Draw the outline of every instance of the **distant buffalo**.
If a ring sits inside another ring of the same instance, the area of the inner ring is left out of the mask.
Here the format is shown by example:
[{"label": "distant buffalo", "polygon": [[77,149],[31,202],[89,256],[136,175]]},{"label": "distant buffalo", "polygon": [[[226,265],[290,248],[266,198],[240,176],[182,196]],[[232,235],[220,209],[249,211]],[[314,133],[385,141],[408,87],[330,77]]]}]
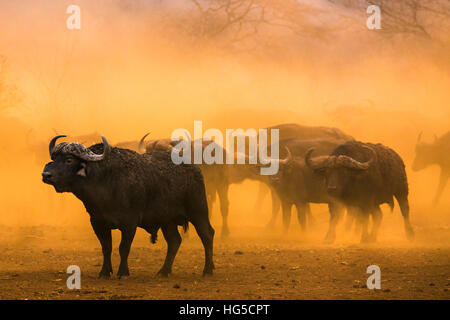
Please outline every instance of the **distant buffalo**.
[{"label": "distant buffalo", "polygon": [[416,146],[416,155],[412,167],[415,172],[421,170],[431,165],[437,165],[441,168],[440,179],[436,194],[433,201],[433,205],[437,205],[447,184],[450,177],[450,132],[448,132],[436,140],[432,143],[426,143],[421,141],[421,134],[419,135]]},{"label": "distant buffalo", "polygon": [[51,162],[46,165],[42,174],[44,183],[52,185],[57,192],[71,192],[82,201],[89,215],[93,229],[101,244],[104,259],[100,277],[109,277],[112,272],[111,257],[112,246],[111,229],[119,229],[122,234],[119,250],[121,261],[117,274],[118,278],[126,278],[129,274],[127,259],[137,227],[141,227],[151,234],[151,242],[156,242],[157,232],[161,228],[168,245],[167,256],[159,274],[166,276],[171,272],[174,259],[181,243],[181,239],[177,226],[183,226],[186,230],[189,222],[193,224],[203,244],[205,251],[205,265],[202,274],[212,274],[214,266],[213,261],[213,241],[214,231],[210,224],[204,184],[201,172],[197,166],[188,164],[174,165],[168,152],[156,152],[151,155],[147,154],[142,155],[130,150],[111,147],[103,136],[103,144],[97,144],[87,148],[78,143],[62,143],[55,145],[58,138],[65,137],[58,135],[51,140],[49,147]]},{"label": "distant buffalo", "polygon": [[[403,216],[406,235],[408,239],[412,239],[414,235],[409,216],[410,210],[408,199],[408,183],[403,160],[395,151],[383,145],[351,141],[339,146],[328,156],[312,158],[313,149],[309,150],[305,157],[305,161],[308,166],[325,177],[328,194],[340,201],[348,208],[354,209],[362,225],[361,242],[376,241],[378,230],[382,219],[381,204],[388,203],[393,209],[394,203],[394,196],[397,200]],[[370,236],[368,232],[368,225],[369,215],[372,215],[373,226]]]}]

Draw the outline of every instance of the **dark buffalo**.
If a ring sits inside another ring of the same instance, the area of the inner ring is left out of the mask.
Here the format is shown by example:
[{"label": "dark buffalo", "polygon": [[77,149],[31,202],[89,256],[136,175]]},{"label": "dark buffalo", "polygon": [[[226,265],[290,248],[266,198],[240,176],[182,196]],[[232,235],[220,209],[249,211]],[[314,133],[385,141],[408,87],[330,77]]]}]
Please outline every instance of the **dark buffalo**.
[{"label": "dark buffalo", "polygon": [[[347,208],[351,208],[357,212],[362,228],[361,242],[376,241],[377,233],[382,219],[381,204],[386,203],[393,208],[395,196],[399,204],[404,220],[404,225],[407,238],[412,239],[414,235],[409,217],[408,186],[407,177],[403,160],[394,150],[380,144],[365,143],[352,141],[339,146],[328,156],[323,156],[311,159],[313,149],[309,150],[305,157],[305,161],[308,166],[325,177],[328,193],[343,203]],[[373,226],[370,236],[368,232],[368,225],[369,215],[372,215]]]},{"label": "dark buffalo", "polygon": [[[238,184],[248,179],[260,181],[264,182],[266,178],[258,174],[255,174],[254,165],[239,165],[201,164],[200,167],[204,176],[209,207],[211,212],[212,207],[216,200],[216,194],[219,199],[221,213],[223,222],[221,236],[226,237],[229,233],[228,222],[229,204],[228,191],[231,184]],[[334,144],[333,147],[346,141],[354,139],[337,128],[318,126],[320,127],[297,125],[299,124],[282,124],[277,126],[268,127],[268,134],[267,141],[271,141],[271,129],[279,129],[279,139],[295,138],[298,139],[311,139],[322,138],[331,141],[335,140],[339,143]],[[145,144],[143,139],[141,139],[140,149],[146,149],[146,153],[150,153],[157,149],[163,150],[167,150],[180,143],[169,139],[151,140]],[[264,188],[259,188],[258,197],[255,208],[258,212],[265,195]],[[276,193],[272,193],[272,201],[276,217],[280,204],[276,197]],[[210,144],[216,142],[206,141],[202,141],[202,150]],[[225,158],[226,150],[217,144],[216,149],[221,149]],[[292,146],[293,154],[297,155],[297,148]],[[191,143],[191,151],[193,149],[194,140]],[[303,153],[298,155],[304,155],[307,150],[303,150]],[[330,148],[325,151],[329,152],[333,149]],[[248,139],[246,145],[248,148]]]},{"label": "dark buffalo", "polygon": [[[347,141],[354,141],[353,137],[347,134],[338,128],[322,126],[308,126],[291,123],[283,124],[268,127],[268,142],[271,141],[271,129],[279,129],[279,139],[282,140],[289,141],[286,139],[303,140],[309,140],[320,139],[340,142],[343,143]],[[272,203],[272,218],[268,225],[269,229],[274,225],[276,216],[280,206],[279,200],[277,198],[276,193],[271,193]],[[266,195],[266,190],[261,183],[258,193],[257,199],[255,205],[255,212],[259,212],[262,209],[261,205]],[[288,146],[294,156],[302,156],[306,153],[306,149],[300,153],[296,152],[296,147]],[[280,157],[286,157],[284,146],[280,144]],[[327,151],[332,152],[332,149]]]},{"label": "dark buffalo", "polygon": [[[222,225],[221,236],[226,238],[229,234],[228,219],[229,206],[228,191],[230,184],[242,182],[247,177],[242,177],[241,174],[247,174],[247,170],[240,170],[240,166],[236,166],[221,164],[206,164],[204,163],[199,165],[204,178],[209,210],[210,214],[212,211],[212,207],[216,200],[216,195],[218,195],[222,219]],[[145,147],[148,154],[152,154],[156,151],[171,151],[180,141],[172,141],[169,139],[161,139],[159,140],[153,140],[148,142]],[[209,145],[214,144],[215,150],[221,150],[223,157],[222,162],[226,163],[226,150],[219,145],[212,141],[202,141],[202,152]],[[191,141],[191,159],[194,159],[193,153],[195,141]]]},{"label": "dark buffalo", "polygon": [[[303,159],[309,149],[314,148],[318,155],[327,155],[333,151],[336,147],[345,142],[345,140],[331,138],[301,139],[289,138],[280,140],[278,145],[280,153],[280,158],[284,158],[288,156],[287,151],[288,149],[293,157],[300,157],[302,158],[301,162],[305,163]],[[281,205],[279,196],[280,194],[280,190],[273,190],[273,179],[269,176],[264,176],[259,179],[264,183],[274,192],[271,192],[272,198],[272,215],[267,227],[270,229],[274,227],[278,213]],[[314,220],[311,214],[309,203],[306,203],[303,209],[310,225]],[[283,221],[285,229],[288,228],[290,219],[283,214]],[[281,164],[284,162],[280,162],[280,166],[279,170],[282,170],[284,166]]]},{"label": "dark buffalo", "polygon": [[53,186],[57,192],[71,192],[82,201],[90,217],[92,226],[101,244],[104,258],[103,266],[100,272],[100,277],[109,277],[112,272],[111,259],[111,229],[119,229],[122,234],[119,250],[121,261],[117,274],[120,279],[129,276],[127,259],[137,227],[141,227],[151,234],[152,243],[156,241],[157,232],[161,228],[168,245],[167,256],[159,274],[166,276],[171,272],[173,262],[181,242],[177,226],[181,225],[187,228],[189,221],[193,224],[205,248],[205,259],[204,274],[213,274],[213,239],[214,231],[209,222],[208,210],[203,179],[200,169],[194,165],[174,165],[168,152],[156,152],[151,155],[146,154],[142,155],[130,150],[111,147],[103,136],[103,144],[97,144],[87,148],[78,143],[61,143],[55,146],[56,140],[62,136],[56,136],[51,141],[49,147],[52,161],[46,165],[42,174],[44,182]]},{"label": "dark buffalo", "polygon": [[[282,160],[270,160],[279,162],[279,170],[276,175],[268,176],[266,182],[277,194],[281,202],[283,217],[284,233],[288,231],[291,215],[292,206],[296,206],[299,223],[304,231],[306,228],[306,216],[310,210],[309,203],[325,203],[329,205],[330,217],[329,229],[325,238],[326,242],[330,243],[334,242],[336,235],[335,229],[344,208],[341,203],[327,193],[326,185],[324,177],[305,165],[304,157],[293,157],[289,149],[286,146],[287,157]],[[299,141],[298,144],[307,145],[304,141]]]},{"label": "dark buffalo", "polygon": [[426,143],[421,141],[421,134],[419,135],[416,146],[416,155],[412,167],[415,172],[421,170],[431,165],[437,165],[441,168],[440,179],[437,191],[433,201],[433,205],[437,205],[447,184],[450,177],[450,132],[448,132],[439,138],[436,137],[435,141],[432,143]]}]

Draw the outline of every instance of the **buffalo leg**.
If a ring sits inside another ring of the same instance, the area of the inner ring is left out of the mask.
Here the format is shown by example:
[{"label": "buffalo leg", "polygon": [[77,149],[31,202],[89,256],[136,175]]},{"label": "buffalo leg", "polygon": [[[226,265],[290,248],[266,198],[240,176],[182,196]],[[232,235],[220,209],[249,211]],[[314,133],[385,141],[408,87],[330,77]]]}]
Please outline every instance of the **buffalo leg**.
[{"label": "buffalo leg", "polygon": [[208,209],[209,217],[213,216],[212,215],[213,208],[216,198],[216,192],[215,188],[206,188],[207,201],[208,205]]},{"label": "buffalo leg", "polygon": [[435,197],[433,201],[433,205],[435,206],[438,204],[442,194],[445,188],[450,177],[450,170],[442,169],[441,171],[439,184],[438,187]]},{"label": "buffalo leg", "polygon": [[221,235],[222,237],[226,237],[229,235],[228,218],[229,205],[228,194],[228,185],[224,184],[225,185],[221,185],[218,189],[218,194],[220,202],[220,206],[222,217],[222,230]]},{"label": "buffalo leg", "polygon": [[274,192],[276,191],[271,189],[271,199],[272,205],[271,218],[269,222],[266,227],[268,229],[273,229],[276,223],[277,216],[280,209],[280,200],[276,192]]},{"label": "buffalo leg", "polygon": [[324,241],[327,243],[332,243],[335,241],[336,235],[336,227],[343,213],[344,209],[341,205],[334,203],[329,203],[328,205],[330,214],[329,227],[329,228]]},{"label": "buffalo leg", "polygon": [[120,279],[125,279],[129,276],[128,259],[129,254],[132,242],[134,238],[136,231],[136,227],[127,227],[121,229],[121,241],[119,247],[119,252],[121,260],[118,271],[117,276]]},{"label": "buffalo leg", "polygon": [[314,227],[316,225],[316,221],[314,217],[312,216],[310,204],[308,203],[307,203],[305,211],[305,214],[307,219],[307,223],[309,226],[310,227]]},{"label": "buffalo leg", "polygon": [[306,230],[306,219],[307,211],[309,211],[310,210],[309,205],[308,203],[304,203],[300,202],[302,203],[296,203],[297,215],[298,221],[301,227],[303,232],[307,231]]},{"label": "buffalo leg", "polygon": [[182,240],[176,225],[170,225],[162,227],[163,235],[166,241],[168,246],[165,261],[162,267],[157,273],[163,276],[167,276],[171,273],[174,260]]},{"label": "buffalo leg", "polygon": [[284,231],[286,234],[289,228],[291,217],[291,210],[292,204],[285,201],[281,201],[282,209],[283,221],[283,225]]},{"label": "buffalo leg", "polygon": [[382,217],[382,212],[379,206],[377,206],[372,212],[372,229],[370,237],[370,241],[372,242],[376,242],[377,241],[377,237],[380,225],[381,225]]},{"label": "buffalo leg", "polygon": [[107,228],[104,224],[97,221],[91,219],[91,224],[97,237],[99,240],[102,247],[103,259],[103,263],[102,268],[99,274],[99,277],[104,278],[109,278],[113,271],[112,268],[111,258],[112,246],[112,242],[111,229]]},{"label": "buffalo leg", "polygon": [[395,195],[396,198],[399,204],[400,208],[404,221],[404,226],[406,235],[408,240],[413,240],[414,236],[414,232],[410,222],[409,213],[410,213],[410,209],[408,200],[406,196]]},{"label": "buffalo leg", "polygon": [[370,241],[369,232],[368,234],[369,215],[371,211],[367,211],[367,209],[358,209],[357,211],[359,223],[360,223],[361,231],[361,238],[360,242],[362,243],[366,243]]},{"label": "buffalo leg", "polygon": [[205,263],[203,273],[203,275],[212,275],[214,267],[213,258],[213,246],[214,230],[208,221],[204,220],[199,221],[192,221],[192,225],[193,224],[201,240],[204,247],[205,257]]},{"label": "buffalo leg", "polygon": [[259,214],[262,209],[262,204],[267,193],[267,188],[263,183],[259,183],[258,189],[257,198],[254,208],[254,212],[258,214]]}]

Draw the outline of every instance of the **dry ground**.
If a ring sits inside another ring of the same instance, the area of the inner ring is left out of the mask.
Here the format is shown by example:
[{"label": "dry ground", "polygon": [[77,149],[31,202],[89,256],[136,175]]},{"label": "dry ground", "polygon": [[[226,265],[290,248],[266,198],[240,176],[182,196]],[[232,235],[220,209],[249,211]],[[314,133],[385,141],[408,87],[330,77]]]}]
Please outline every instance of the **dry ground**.
[{"label": "dry ground", "polygon": [[[232,238],[226,241],[220,239],[218,227],[215,243],[215,275],[208,277],[201,276],[204,258],[201,244],[193,228],[188,239],[184,239],[174,265],[173,274],[166,279],[155,275],[164,261],[166,245],[161,235],[156,245],[151,245],[147,233],[138,230],[129,258],[131,277],[126,281],[117,280],[114,275],[110,280],[98,279],[97,275],[101,267],[101,250],[93,232],[87,224],[85,228],[37,227],[0,227],[0,299],[7,299],[450,299],[450,231],[448,226],[417,227],[415,243],[407,243],[400,234],[395,241],[383,237],[377,245],[359,245],[356,239],[341,241],[334,245],[324,245],[310,234],[298,236],[298,230],[294,227],[289,236],[280,236],[280,230],[268,234],[261,228],[232,227]],[[73,264],[78,265],[82,270],[81,290],[69,290],[66,286],[66,268]],[[365,287],[367,276],[366,267],[373,264],[381,266],[381,290],[370,290]],[[119,261],[118,250],[119,232],[114,231],[113,269],[116,273]]]}]

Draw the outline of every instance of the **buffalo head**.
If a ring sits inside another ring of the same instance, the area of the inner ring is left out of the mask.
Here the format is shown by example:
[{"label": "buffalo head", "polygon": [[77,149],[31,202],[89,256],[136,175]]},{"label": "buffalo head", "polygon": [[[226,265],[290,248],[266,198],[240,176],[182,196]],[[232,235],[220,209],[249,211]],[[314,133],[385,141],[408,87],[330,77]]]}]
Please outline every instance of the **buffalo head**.
[{"label": "buffalo head", "polygon": [[57,135],[49,142],[49,151],[52,161],[47,163],[42,173],[43,182],[54,186],[55,190],[58,192],[72,192],[72,186],[78,181],[87,177],[88,173],[86,168],[88,163],[101,161],[107,159],[111,151],[111,147],[105,137],[102,136],[103,144],[103,154],[97,154],[92,151],[81,144],[76,142],[70,143],[64,142],[57,145],[56,144],[57,139],[64,137],[64,135]]},{"label": "buffalo head", "polygon": [[306,165],[316,172],[324,176],[326,180],[326,185],[327,191],[330,195],[338,197],[342,195],[347,186],[355,179],[363,177],[366,172],[370,167],[376,158],[376,153],[372,148],[365,146],[364,148],[370,151],[371,156],[369,160],[361,162],[347,155],[339,155],[323,156],[312,158],[313,148],[309,149],[305,155],[305,161]]}]

